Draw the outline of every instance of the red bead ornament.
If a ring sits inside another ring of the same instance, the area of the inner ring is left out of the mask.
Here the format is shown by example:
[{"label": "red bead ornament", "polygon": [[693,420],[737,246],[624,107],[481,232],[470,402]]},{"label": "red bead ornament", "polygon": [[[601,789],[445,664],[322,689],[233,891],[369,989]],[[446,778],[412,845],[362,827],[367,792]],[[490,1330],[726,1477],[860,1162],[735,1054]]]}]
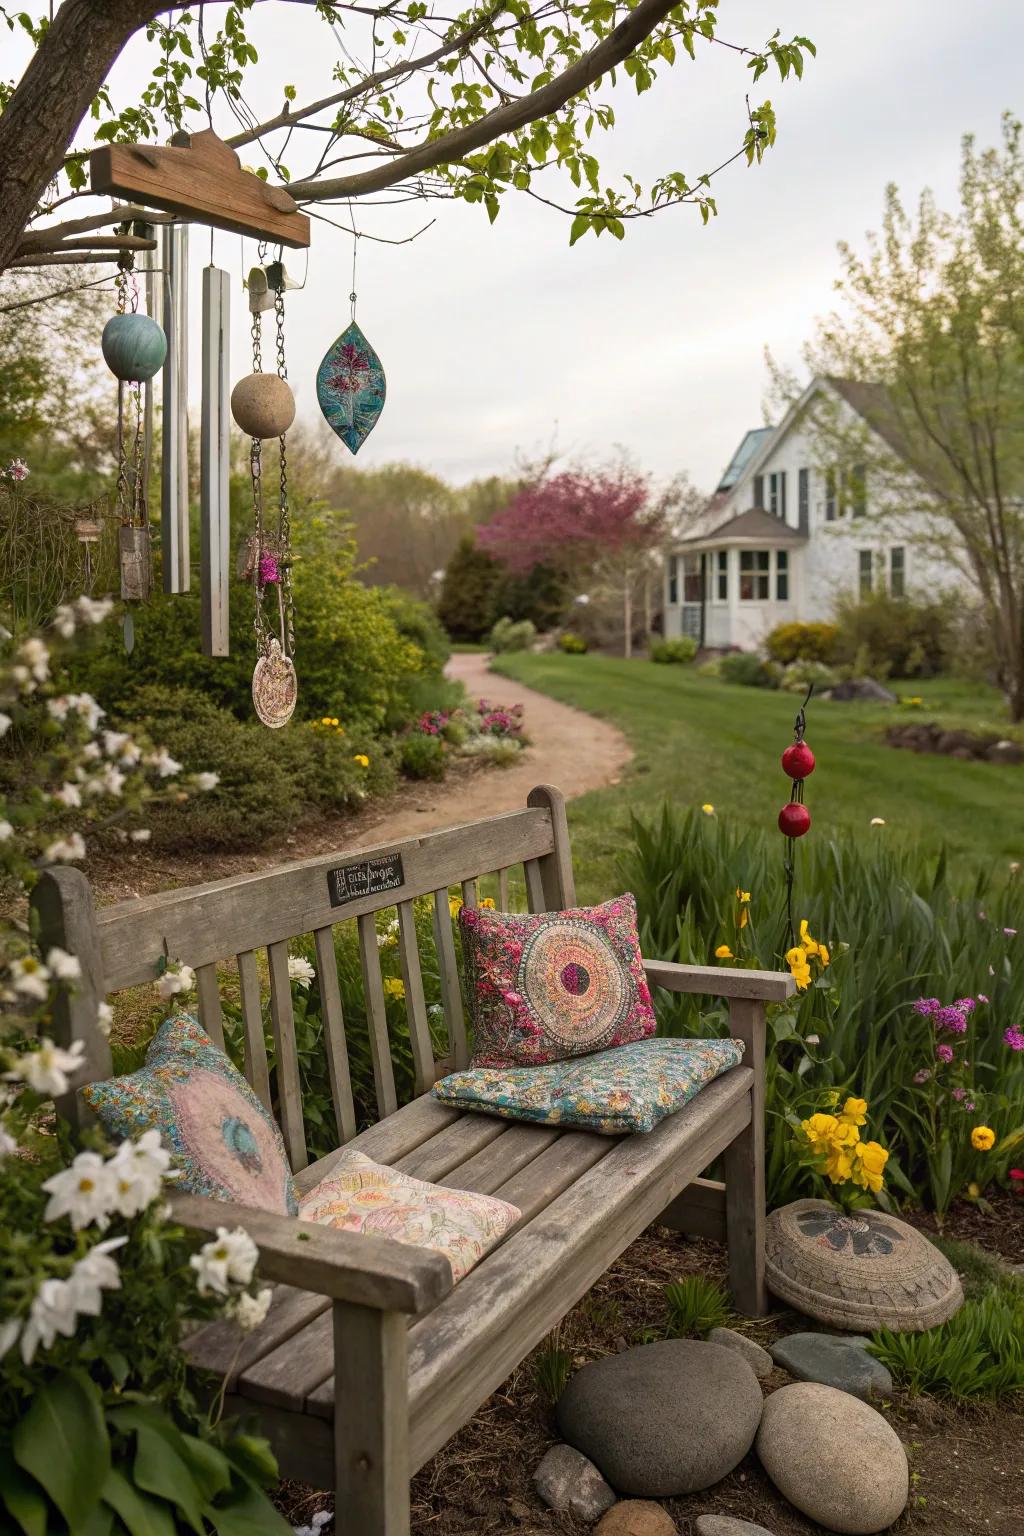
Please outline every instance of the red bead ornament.
[{"label": "red bead ornament", "polygon": [[779,829],[785,836],[794,839],[805,835],[809,829],[811,824],[810,814],[805,805],[798,802],[791,802],[781,809],[778,818]]},{"label": "red bead ornament", "polygon": [[813,753],[807,744],[801,740],[787,748],[782,754],[781,763],[786,776],[794,781],[804,781],[815,769],[815,759]]}]

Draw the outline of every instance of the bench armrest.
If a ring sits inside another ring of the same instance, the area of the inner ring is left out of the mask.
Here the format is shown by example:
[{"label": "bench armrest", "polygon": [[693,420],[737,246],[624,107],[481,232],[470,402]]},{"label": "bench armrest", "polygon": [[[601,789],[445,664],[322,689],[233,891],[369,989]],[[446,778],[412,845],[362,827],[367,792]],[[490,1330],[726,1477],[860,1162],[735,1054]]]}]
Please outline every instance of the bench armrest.
[{"label": "bench armrest", "polygon": [[796,991],[794,978],[788,973],[725,967],[699,967],[665,961],[645,960],[644,966],[649,983],[676,992],[769,1002],[782,1002]]},{"label": "bench armrest", "polygon": [[219,1227],[242,1227],[260,1249],[259,1272],[265,1278],[330,1298],[381,1310],[417,1315],[430,1311],[454,1286],[450,1263],[441,1253],[380,1236],[345,1231],[220,1200],[172,1192],[170,1199],[173,1218],[186,1227],[213,1236]]}]

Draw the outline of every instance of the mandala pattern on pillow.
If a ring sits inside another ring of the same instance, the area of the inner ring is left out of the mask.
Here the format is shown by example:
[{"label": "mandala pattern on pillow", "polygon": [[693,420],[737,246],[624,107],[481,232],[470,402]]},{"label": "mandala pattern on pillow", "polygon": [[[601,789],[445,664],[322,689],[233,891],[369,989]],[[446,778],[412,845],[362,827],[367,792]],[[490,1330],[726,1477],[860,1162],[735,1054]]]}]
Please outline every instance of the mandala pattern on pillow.
[{"label": "mandala pattern on pillow", "polygon": [[324,1180],[300,1200],[299,1219],[345,1230],[370,1233],[438,1251],[450,1261],[455,1281],[461,1279],[505,1234],[521,1215],[517,1208],[501,1200],[468,1191],[433,1185],[378,1163],[355,1150],[345,1150]]},{"label": "mandala pattern on pillow", "polygon": [[744,1046],[742,1041],[728,1039],[708,1040],[653,1039],[539,1067],[479,1067],[450,1075],[433,1085],[433,1096],[452,1107],[483,1112],[511,1119],[611,1134],[650,1132],[661,1120],[684,1106],[706,1085],[741,1062]]},{"label": "mandala pattern on pillow", "polygon": [[181,1174],[176,1186],[193,1194],[221,1199],[282,1214],[297,1214],[297,1201],[283,1140],[274,1120],[223,1051],[216,1047],[195,1019],[185,1014],[163,1023],[148,1047],[144,1066],[135,1073],[85,1085],[81,1095],[111,1136],[134,1138],[150,1128],[158,1129]]},{"label": "mandala pattern on pillow", "polygon": [[635,898],[629,893],[597,907],[530,915],[501,913],[482,908],[463,907],[459,914],[473,1020],[473,1066],[540,1065],[633,1042],[654,1035],[656,1025],[639,947]]}]

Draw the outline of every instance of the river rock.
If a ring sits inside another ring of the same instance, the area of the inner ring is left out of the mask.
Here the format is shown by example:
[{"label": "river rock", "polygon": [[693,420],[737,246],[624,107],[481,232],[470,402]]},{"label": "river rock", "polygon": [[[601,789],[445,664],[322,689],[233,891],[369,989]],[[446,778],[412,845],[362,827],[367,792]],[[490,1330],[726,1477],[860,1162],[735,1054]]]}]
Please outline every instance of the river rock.
[{"label": "river rock", "polygon": [[724,1327],[716,1327],[707,1335],[707,1341],[733,1350],[749,1364],[755,1375],[760,1379],[767,1377],[773,1369],[773,1361],[769,1353],[752,1339],[738,1331]]},{"label": "river rock", "polygon": [[849,1536],[869,1536],[888,1529],[904,1510],[909,1492],[909,1469],[906,1453],[895,1431],[875,1409],[849,1394],[818,1383],[801,1382],[782,1388],[767,1398],[755,1448],[765,1470],[782,1495],[800,1511],[829,1530]]},{"label": "river rock", "polygon": [[840,1336],[811,1332],[802,1332],[785,1337],[770,1347],[771,1358],[797,1379],[828,1385],[862,1399],[891,1396],[893,1384],[890,1371],[867,1351],[868,1339],[856,1336]]},{"label": "river rock", "polygon": [[676,1524],[661,1506],[653,1502],[634,1500],[626,1500],[615,1504],[603,1517],[593,1532],[593,1536],[678,1536]]},{"label": "river rock", "polygon": [[592,1523],[615,1503],[616,1496],[593,1463],[569,1445],[559,1444],[550,1448],[536,1469],[533,1480],[539,1496],[548,1507],[556,1511],[568,1511],[587,1523]]},{"label": "river rock", "polygon": [[842,702],[857,701],[865,701],[892,704],[897,702],[896,695],[874,679],[867,677],[844,680],[837,684],[828,691],[827,697],[833,700]]},{"label": "river rock", "polygon": [[695,1523],[695,1536],[772,1536],[763,1526],[736,1517],[717,1515],[703,1515],[698,1517]]},{"label": "river rock", "polygon": [[762,1393],[751,1368],[735,1351],[706,1341],[666,1340],[634,1348],[584,1366],[570,1381],[557,1407],[557,1421],[564,1438],[595,1463],[609,1483],[622,1494],[661,1497],[694,1492],[710,1486],[732,1471],[750,1449],[761,1417]]}]

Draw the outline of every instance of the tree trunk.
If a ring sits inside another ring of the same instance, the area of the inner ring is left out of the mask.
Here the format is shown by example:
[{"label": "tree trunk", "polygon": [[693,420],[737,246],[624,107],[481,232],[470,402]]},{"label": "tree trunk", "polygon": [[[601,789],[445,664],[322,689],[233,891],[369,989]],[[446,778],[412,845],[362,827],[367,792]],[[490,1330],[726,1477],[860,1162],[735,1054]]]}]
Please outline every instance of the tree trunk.
[{"label": "tree trunk", "polygon": [[68,149],[102,82],[132,34],[166,6],[166,0],[64,0],[0,118],[0,273],[10,265],[27,224],[60,166]]},{"label": "tree trunk", "polygon": [[632,580],[627,576],[624,587],[624,658],[631,659],[632,654]]},{"label": "tree trunk", "polygon": [[645,635],[649,639],[652,633],[653,617],[652,586],[652,575],[649,567],[645,567],[643,595]]}]

